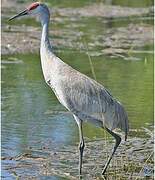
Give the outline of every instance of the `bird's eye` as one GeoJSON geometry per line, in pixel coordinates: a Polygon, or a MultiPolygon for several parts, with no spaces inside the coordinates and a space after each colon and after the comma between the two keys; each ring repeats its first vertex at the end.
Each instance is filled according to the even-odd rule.
{"type": "Polygon", "coordinates": [[[38,7],[39,5],[39,3],[37,1],[36,3],[32,3],[28,8],[28,10],[32,10],[38,7]]]}

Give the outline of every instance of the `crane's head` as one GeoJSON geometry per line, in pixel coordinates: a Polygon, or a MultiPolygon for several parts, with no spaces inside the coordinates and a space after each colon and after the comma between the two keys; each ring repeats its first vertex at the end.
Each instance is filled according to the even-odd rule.
{"type": "Polygon", "coordinates": [[[50,14],[48,8],[45,4],[39,2],[35,2],[33,3],[26,8],[25,10],[14,16],[9,19],[9,21],[22,16],[29,15],[35,15],[39,17],[40,17],[41,20],[44,20],[49,18],[50,16],[50,14]]]}

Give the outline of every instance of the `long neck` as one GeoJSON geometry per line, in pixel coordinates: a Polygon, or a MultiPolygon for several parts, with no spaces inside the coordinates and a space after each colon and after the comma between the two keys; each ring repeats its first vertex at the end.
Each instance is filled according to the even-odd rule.
{"type": "Polygon", "coordinates": [[[44,18],[46,19],[42,21],[42,30],[41,45],[41,51],[45,50],[46,49],[51,51],[52,50],[49,39],[48,34],[49,19],[50,18],[44,18]]]}
{"type": "MultiPolygon", "coordinates": [[[[50,71],[50,69],[54,70],[55,64],[54,66],[56,59],[52,51],[52,50],[49,40],[48,34],[49,18],[45,17],[47,18],[43,17],[41,22],[42,24],[42,33],[41,42],[40,51],[41,63],[44,77],[47,82],[51,76],[50,71]]],[[[55,71],[51,71],[53,72],[55,71]]]]}

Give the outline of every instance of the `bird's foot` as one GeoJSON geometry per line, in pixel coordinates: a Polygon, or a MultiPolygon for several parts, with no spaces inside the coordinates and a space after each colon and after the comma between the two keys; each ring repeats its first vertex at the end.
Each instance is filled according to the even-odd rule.
{"type": "Polygon", "coordinates": [[[106,174],[102,174],[101,177],[105,180],[107,179],[107,175],[106,174]]]}
{"type": "Polygon", "coordinates": [[[79,174],[79,180],[83,179],[82,178],[82,174],[79,174]]]}
{"type": "Polygon", "coordinates": [[[105,176],[106,169],[107,169],[105,165],[102,171],[102,176],[105,176]]]}

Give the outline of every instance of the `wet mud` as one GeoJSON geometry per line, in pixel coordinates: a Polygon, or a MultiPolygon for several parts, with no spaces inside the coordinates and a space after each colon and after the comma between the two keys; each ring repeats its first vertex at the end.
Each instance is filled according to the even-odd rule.
{"type": "MultiPolygon", "coordinates": [[[[98,139],[94,141],[87,139],[86,146],[84,153],[83,168],[83,174],[82,179],[132,179],[143,179],[144,177],[149,179],[153,179],[153,137],[144,138],[129,138],[126,142],[122,141],[106,173],[105,177],[101,177],[101,172],[104,165],[112,148],[114,142],[112,139],[106,141],[103,139],[98,139]]],[[[4,169],[10,172],[11,175],[19,179],[39,179],[42,177],[47,178],[53,177],[68,179],[79,179],[78,172],[78,150],[77,145],[67,146],[60,149],[49,149],[47,144],[44,146],[40,147],[40,149],[35,149],[29,146],[25,152],[14,157],[2,157],[2,159],[5,163],[4,169]]]]}

